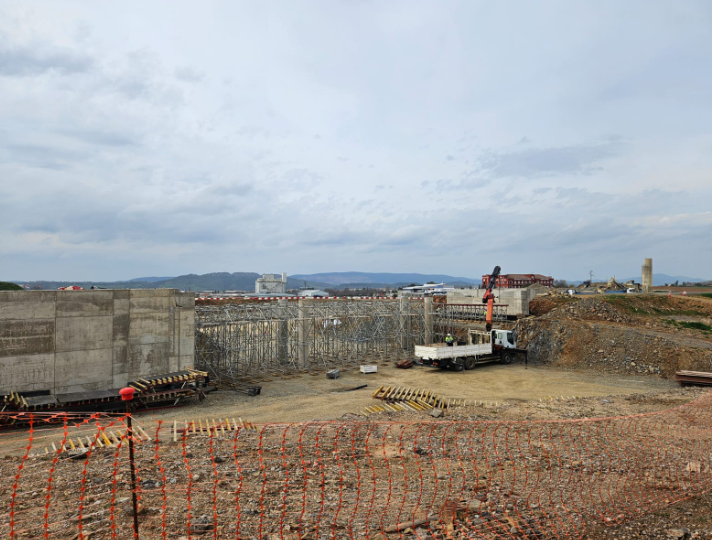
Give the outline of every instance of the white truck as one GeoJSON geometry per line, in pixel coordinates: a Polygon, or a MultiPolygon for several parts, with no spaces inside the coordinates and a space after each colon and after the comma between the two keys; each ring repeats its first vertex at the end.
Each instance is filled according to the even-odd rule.
{"type": "Polygon", "coordinates": [[[478,364],[496,361],[507,364],[522,356],[527,361],[527,350],[517,348],[515,331],[493,329],[489,331],[470,330],[468,334],[468,344],[464,345],[455,344],[451,347],[444,343],[440,343],[427,346],[415,346],[415,356],[424,364],[446,369],[451,368],[458,370],[464,369],[469,370],[474,368],[478,364]]]}

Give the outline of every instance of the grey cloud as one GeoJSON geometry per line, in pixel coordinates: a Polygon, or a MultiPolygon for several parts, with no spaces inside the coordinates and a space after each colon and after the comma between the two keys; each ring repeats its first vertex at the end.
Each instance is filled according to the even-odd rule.
{"type": "Polygon", "coordinates": [[[306,190],[315,187],[320,184],[323,179],[318,173],[305,168],[294,168],[288,170],[283,173],[282,178],[288,183],[290,187],[305,191],[306,190]]]}
{"type": "Polygon", "coordinates": [[[203,80],[205,76],[204,73],[198,71],[192,68],[188,67],[180,67],[182,68],[177,68],[174,72],[175,77],[180,80],[186,82],[198,82],[203,80]]]}
{"type": "Polygon", "coordinates": [[[0,147],[0,163],[9,163],[13,162],[34,168],[57,170],[62,170],[74,166],[77,162],[85,157],[84,153],[53,146],[34,144],[10,143],[0,147]]]}
{"type": "Polygon", "coordinates": [[[446,179],[441,179],[434,181],[425,181],[421,183],[421,187],[426,188],[435,193],[444,193],[450,191],[471,190],[484,187],[491,183],[490,179],[481,177],[474,171],[466,171],[460,174],[460,180],[446,179]]]}
{"type": "Polygon", "coordinates": [[[75,128],[63,128],[56,131],[58,133],[85,143],[106,146],[122,147],[129,146],[137,146],[139,142],[137,138],[127,133],[121,133],[117,131],[75,128]]]}
{"type": "Polygon", "coordinates": [[[210,187],[208,191],[213,194],[220,196],[234,196],[243,197],[253,192],[255,187],[248,183],[227,183],[225,184],[217,184],[210,187]]]}
{"type": "Polygon", "coordinates": [[[348,230],[342,231],[311,231],[311,233],[305,231],[304,236],[300,243],[309,246],[336,246],[359,245],[368,244],[372,238],[367,232],[356,232],[348,230]]]}
{"type": "Polygon", "coordinates": [[[101,72],[100,86],[106,91],[117,93],[130,101],[146,100],[154,104],[174,108],[184,103],[184,97],[179,86],[166,76],[162,63],[150,53],[144,50],[136,50],[125,55],[125,61],[120,64],[117,70],[101,72]]]}
{"type": "Polygon", "coordinates": [[[78,192],[36,198],[31,209],[19,206],[12,217],[14,232],[41,232],[57,235],[65,244],[80,245],[90,242],[109,244],[121,241],[130,244],[158,243],[168,245],[185,242],[189,243],[218,244],[222,242],[235,241],[243,236],[243,223],[251,220],[250,216],[243,216],[232,206],[222,202],[183,207],[176,205],[172,207],[140,210],[132,210],[123,203],[101,198],[91,193],[78,192]],[[224,222],[224,214],[230,211],[230,221],[224,222]]]}
{"type": "Polygon", "coordinates": [[[44,47],[39,45],[33,47],[23,46],[12,46],[0,41],[0,75],[9,76],[34,76],[52,72],[64,75],[83,73],[90,71],[93,66],[93,60],[86,55],[65,49],[44,47]]]}
{"type": "Polygon", "coordinates": [[[617,155],[620,151],[620,144],[611,141],[602,144],[541,148],[534,148],[515,152],[503,153],[491,153],[480,160],[480,168],[492,178],[515,177],[536,177],[548,175],[574,174],[585,175],[591,174],[602,169],[600,162],[605,159],[617,155]]]}

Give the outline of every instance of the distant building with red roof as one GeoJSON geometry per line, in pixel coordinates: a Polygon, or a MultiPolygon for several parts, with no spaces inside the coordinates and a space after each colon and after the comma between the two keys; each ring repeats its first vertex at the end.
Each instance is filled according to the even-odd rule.
{"type": "MultiPolygon", "coordinates": [[[[553,277],[539,274],[500,274],[496,280],[495,286],[499,288],[523,288],[533,284],[539,284],[545,286],[552,287],[554,281],[553,277]]],[[[491,275],[483,275],[482,280],[482,287],[486,289],[489,285],[491,275]]]]}

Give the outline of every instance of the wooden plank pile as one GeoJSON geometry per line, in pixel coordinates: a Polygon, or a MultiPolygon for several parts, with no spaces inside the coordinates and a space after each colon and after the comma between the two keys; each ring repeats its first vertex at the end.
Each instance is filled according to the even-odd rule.
{"type": "MultiPolygon", "coordinates": [[[[107,428],[91,434],[76,435],[67,437],[63,442],[50,442],[51,447],[44,447],[43,452],[38,452],[30,453],[30,457],[40,457],[51,453],[56,454],[68,453],[74,455],[81,455],[102,448],[113,448],[126,444],[127,433],[127,429],[109,429],[107,428]]],[[[134,436],[134,440],[138,442],[150,441],[151,437],[146,433],[142,427],[134,423],[133,428],[134,436]]]]}
{"type": "MultiPolygon", "coordinates": [[[[0,412],[49,411],[91,412],[98,411],[123,411],[125,407],[118,388],[104,389],[48,395],[25,396],[13,391],[0,397],[0,412]]],[[[127,385],[136,391],[134,398],[134,408],[149,407],[161,404],[177,405],[181,400],[196,395],[203,397],[201,387],[207,379],[207,372],[191,369],[128,381],[127,385]]]]}
{"type": "Polygon", "coordinates": [[[432,409],[445,409],[457,406],[465,406],[469,404],[467,400],[461,399],[453,399],[445,398],[429,389],[387,386],[388,387],[380,386],[373,395],[374,399],[382,400],[382,404],[367,407],[360,413],[366,416],[376,413],[383,412],[393,412],[410,411],[414,412],[423,411],[428,411],[432,409]]]}
{"type": "Polygon", "coordinates": [[[244,421],[239,417],[237,422],[234,418],[228,418],[215,420],[206,418],[204,425],[202,419],[186,421],[183,422],[183,427],[178,428],[178,421],[174,421],[173,428],[173,440],[177,442],[185,433],[185,436],[194,435],[225,435],[226,433],[233,432],[240,430],[252,430],[257,431],[259,428],[253,423],[244,421]]]}

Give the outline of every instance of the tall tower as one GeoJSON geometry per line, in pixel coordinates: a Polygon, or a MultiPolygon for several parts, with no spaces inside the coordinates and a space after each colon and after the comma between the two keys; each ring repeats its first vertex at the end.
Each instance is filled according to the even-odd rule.
{"type": "Polygon", "coordinates": [[[652,292],[653,280],[653,275],[652,258],[646,258],[642,267],[642,290],[644,293],[648,293],[652,292]]]}

